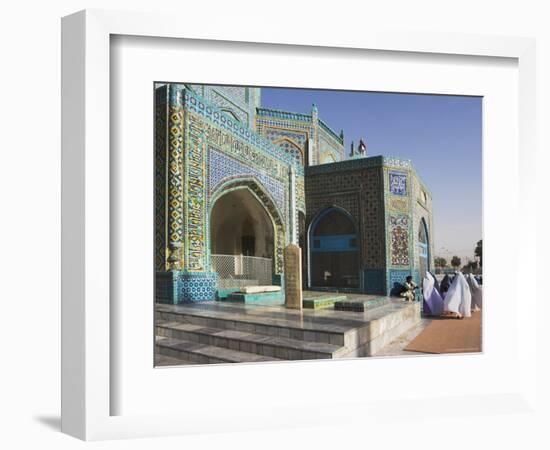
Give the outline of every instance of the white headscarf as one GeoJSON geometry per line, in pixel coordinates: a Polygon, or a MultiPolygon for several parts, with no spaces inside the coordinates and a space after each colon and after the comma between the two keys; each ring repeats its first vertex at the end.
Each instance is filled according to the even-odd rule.
{"type": "Polygon", "coordinates": [[[469,286],[464,276],[461,272],[458,272],[455,277],[444,299],[444,310],[456,313],[458,313],[464,317],[471,317],[471,302],[472,298],[469,286]]]}
{"type": "Polygon", "coordinates": [[[471,274],[467,274],[467,281],[471,292],[472,298],[472,310],[480,310],[482,307],[482,287],[478,283],[474,276],[471,274]]]}
{"type": "Polygon", "coordinates": [[[443,311],[443,301],[439,292],[435,287],[435,279],[430,272],[426,272],[426,274],[423,280],[423,285],[422,283],[424,300],[429,308],[431,314],[437,316],[441,315],[443,311]]]}

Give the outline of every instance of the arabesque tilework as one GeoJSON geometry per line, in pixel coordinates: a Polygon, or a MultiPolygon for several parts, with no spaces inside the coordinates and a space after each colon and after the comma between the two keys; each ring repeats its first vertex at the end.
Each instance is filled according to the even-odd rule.
{"type": "Polygon", "coordinates": [[[284,182],[268,175],[263,171],[242,163],[210,146],[209,190],[211,195],[222,183],[234,178],[245,178],[251,176],[255,176],[273,197],[281,215],[286,217],[286,191],[284,182]]]}
{"type": "Polygon", "coordinates": [[[184,170],[185,190],[185,210],[184,214],[185,222],[184,263],[185,270],[192,272],[202,272],[209,269],[209,259],[207,244],[207,235],[209,222],[208,217],[207,192],[207,180],[208,154],[205,134],[200,122],[192,114],[188,114],[186,122],[186,146],[184,170]]]}
{"type": "Polygon", "coordinates": [[[409,266],[409,215],[389,215],[389,224],[391,236],[390,246],[391,254],[391,266],[409,266]]]}
{"type": "Polygon", "coordinates": [[[184,237],[183,221],[184,209],[183,191],[184,187],[183,172],[184,148],[183,150],[184,116],[182,98],[182,93],[175,88],[170,87],[169,95],[168,116],[168,159],[167,164],[168,168],[167,193],[168,200],[167,205],[168,231],[167,229],[168,241],[168,269],[181,270],[181,247],[184,237]]]}
{"type": "Polygon", "coordinates": [[[344,158],[343,135],[338,134],[319,118],[317,109],[314,104],[310,114],[293,113],[274,109],[258,108],[256,122],[258,132],[297,157],[298,156],[289,143],[295,144],[301,151],[302,160],[312,164],[319,164],[330,155],[331,161],[340,161],[344,158]]]}

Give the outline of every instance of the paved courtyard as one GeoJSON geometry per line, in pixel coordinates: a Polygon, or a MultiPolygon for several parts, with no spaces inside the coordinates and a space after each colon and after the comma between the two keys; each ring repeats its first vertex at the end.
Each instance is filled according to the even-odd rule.
{"type": "Polygon", "coordinates": [[[423,317],[417,324],[374,354],[375,357],[390,356],[413,356],[422,354],[418,352],[406,351],[405,349],[409,343],[424,331],[424,330],[433,320],[427,317],[423,317]]]}

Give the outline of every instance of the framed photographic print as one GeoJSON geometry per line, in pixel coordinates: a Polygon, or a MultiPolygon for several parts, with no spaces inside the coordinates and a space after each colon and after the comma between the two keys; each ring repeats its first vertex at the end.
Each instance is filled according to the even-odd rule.
{"type": "Polygon", "coordinates": [[[85,11],[63,18],[63,373],[62,429],[84,440],[253,429],[370,420],[390,420],[397,401],[405,414],[417,415],[421,402],[432,402],[440,417],[479,411],[492,415],[505,403],[518,414],[527,410],[535,395],[535,357],[529,350],[536,339],[526,312],[536,296],[522,291],[522,309],[517,306],[519,282],[528,268],[517,263],[534,252],[529,172],[533,165],[534,45],[530,39],[382,32],[347,32],[333,36],[292,30],[283,39],[268,27],[262,36],[222,27],[208,32],[194,24],[182,28],[179,21],[166,15],[85,11]],[[499,283],[500,262],[512,251],[506,270],[517,275],[505,284],[499,283]],[[507,236],[525,236],[517,247],[507,236]]]}
{"type": "Polygon", "coordinates": [[[175,365],[343,358],[369,356],[481,352],[482,263],[481,208],[481,96],[411,94],[155,82],[155,273],[156,333],[155,360],[158,365],[175,365]],[[397,148],[411,158],[380,154],[386,146],[397,148]],[[357,137],[357,144],[344,136],[366,132],[370,138],[357,137]],[[441,162],[441,141],[447,142],[445,162],[441,162]],[[462,218],[447,219],[455,211],[461,211],[462,218]],[[433,201],[431,191],[436,191],[443,201],[433,201]],[[438,229],[441,239],[436,244],[433,229],[438,229]],[[423,171],[434,185],[419,177],[423,171]],[[420,168],[415,170],[414,157],[420,159],[420,168]],[[331,129],[331,119],[340,125],[331,129]]]}

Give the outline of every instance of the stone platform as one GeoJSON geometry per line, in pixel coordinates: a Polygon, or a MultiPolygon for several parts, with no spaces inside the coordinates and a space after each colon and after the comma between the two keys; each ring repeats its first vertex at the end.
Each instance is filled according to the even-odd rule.
{"type": "Polygon", "coordinates": [[[387,303],[363,312],[340,311],[329,309],[316,309],[292,310],[279,306],[264,306],[242,303],[208,302],[185,305],[156,304],[156,353],[168,365],[174,365],[175,360],[186,364],[198,364],[317,359],[325,359],[370,356],[420,322],[420,303],[407,304],[395,299],[388,298],[387,303]]]}
{"type": "MultiPolygon", "coordinates": [[[[217,290],[217,300],[225,302],[237,302],[268,306],[284,305],[285,301],[284,291],[262,293],[246,294],[239,292],[239,288],[226,288],[217,290]]],[[[336,302],[345,301],[348,299],[347,295],[335,293],[318,291],[303,291],[303,308],[312,309],[316,309],[331,308],[335,307],[336,302]]],[[[341,308],[341,310],[359,311],[363,311],[367,310],[350,307],[348,308],[341,308]]],[[[362,296],[366,298],[371,296],[362,296]]]]}

